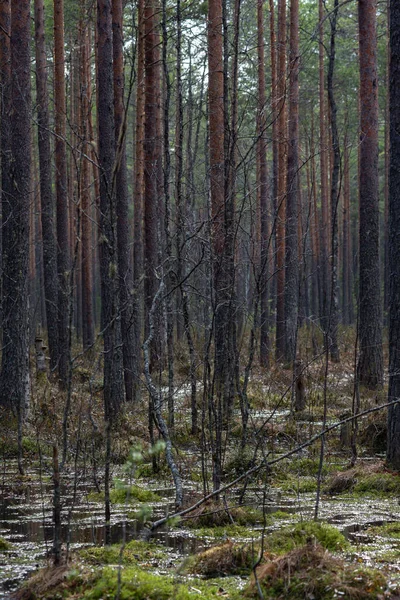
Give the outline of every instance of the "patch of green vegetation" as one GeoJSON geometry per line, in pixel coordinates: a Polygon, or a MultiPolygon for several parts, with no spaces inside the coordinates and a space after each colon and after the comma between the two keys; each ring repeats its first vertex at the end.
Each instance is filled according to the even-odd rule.
{"type": "Polygon", "coordinates": [[[126,544],[121,555],[121,544],[113,545],[109,547],[99,547],[97,546],[83,549],[79,551],[80,557],[87,563],[99,565],[118,564],[120,562],[125,565],[135,564],[164,559],[168,553],[164,548],[152,542],[147,542],[139,540],[133,540],[126,544]]]}
{"type": "Polygon", "coordinates": [[[4,538],[0,537],[0,551],[6,551],[12,549],[12,544],[6,540],[4,538]]]}
{"type": "Polygon", "coordinates": [[[264,599],[285,600],[289,598],[293,600],[304,600],[304,598],[318,598],[318,600],[332,600],[336,598],[362,598],[366,600],[375,600],[386,591],[386,581],[384,576],[377,570],[347,566],[338,558],[333,556],[320,546],[313,544],[307,544],[288,553],[274,560],[267,561],[257,569],[257,583],[251,581],[243,593],[243,597],[259,599],[259,586],[264,599]]]}
{"type": "Polygon", "coordinates": [[[278,520],[291,519],[295,518],[295,515],[291,513],[285,511],[279,510],[276,511],[269,514],[271,515],[268,515],[274,519],[274,520],[278,520]]]}
{"type": "MultiPolygon", "coordinates": [[[[0,437],[0,454],[6,458],[16,458],[18,455],[18,444],[16,439],[10,439],[7,437],[0,437]]],[[[34,457],[37,453],[37,442],[35,438],[25,436],[22,440],[22,445],[23,455],[26,457],[34,457]]]]}
{"type": "Polygon", "coordinates": [[[381,526],[376,526],[370,527],[365,531],[369,534],[376,535],[383,537],[398,539],[400,540],[400,522],[394,522],[392,523],[388,523],[381,526]]]}
{"type": "MultiPolygon", "coordinates": [[[[119,485],[110,491],[110,499],[113,504],[124,504],[127,502],[156,502],[161,500],[159,495],[151,490],[145,489],[136,485],[119,485]]],[[[99,502],[104,500],[104,492],[99,493],[95,492],[88,493],[88,500],[99,502]]]]}
{"type": "MultiPolygon", "coordinates": [[[[221,597],[222,593],[226,592],[227,596],[233,600],[238,600],[239,596],[237,592],[237,582],[224,580],[217,583],[215,580],[209,582],[196,579],[185,581],[181,578],[177,577],[156,575],[135,567],[125,567],[121,573],[120,600],[189,600],[201,598],[205,600],[211,600],[221,597]]],[[[118,587],[118,574],[116,569],[107,567],[99,573],[99,577],[87,588],[81,590],[79,598],[89,600],[97,600],[115,597],[118,587]]]]}
{"type": "Polygon", "coordinates": [[[388,472],[384,473],[373,473],[360,478],[355,484],[353,490],[355,494],[368,494],[375,495],[400,494],[400,475],[396,473],[391,473],[388,472]]]}
{"type": "Polygon", "coordinates": [[[285,478],[280,481],[276,482],[276,486],[282,490],[286,492],[298,494],[309,493],[315,492],[317,489],[317,481],[316,477],[307,476],[297,477],[294,475],[289,475],[285,478]]]}
{"type": "Polygon", "coordinates": [[[246,545],[233,543],[229,540],[221,545],[215,546],[189,558],[186,562],[183,568],[183,572],[201,575],[207,578],[213,578],[221,576],[236,575],[248,575],[259,558],[259,545],[248,544],[246,545]]]}
{"type": "Polygon", "coordinates": [[[282,553],[290,551],[299,546],[304,545],[307,541],[312,540],[316,541],[324,548],[331,551],[336,551],[343,550],[349,547],[349,544],[341,532],[336,528],[330,525],[313,521],[302,522],[275,530],[265,536],[264,545],[267,550],[274,553],[282,553]]]}
{"type": "Polygon", "coordinates": [[[259,537],[261,534],[250,527],[246,527],[241,525],[235,525],[231,524],[231,525],[222,526],[206,527],[195,529],[195,533],[197,537],[204,538],[249,538],[259,537]]]}
{"type": "Polygon", "coordinates": [[[198,513],[185,520],[185,526],[192,528],[217,527],[224,526],[252,526],[263,522],[263,511],[250,506],[246,506],[230,507],[228,511],[222,504],[212,502],[202,506],[198,513]],[[234,523],[231,522],[233,518],[234,523]]]}

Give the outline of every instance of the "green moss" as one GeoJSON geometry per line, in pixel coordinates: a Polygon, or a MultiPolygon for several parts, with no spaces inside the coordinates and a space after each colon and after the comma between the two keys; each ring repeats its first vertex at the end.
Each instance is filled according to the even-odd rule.
{"type": "Polygon", "coordinates": [[[282,490],[291,493],[299,494],[316,492],[317,488],[317,481],[316,477],[306,476],[301,477],[297,477],[293,475],[289,475],[284,479],[280,481],[276,482],[276,486],[282,490]]]}
{"type": "Polygon", "coordinates": [[[196,536],[203,538],[250,538],[259,537],[260,533],[251,528],[239,525],[228,525],[224,526],[204,527],[195,530],[196,536]]]}
{"type": "Polygon", "coordinates": [[[270,517],[276,520],[292,519],[296,516],[294,514],[284,511],[279,510],[271,513],[270,512],[270,517]]]}
{"type": "Polygon", "coordinates": [[[309,522],[304,522],[281,528],[272,532],[265,536],[264,544],[267,550],[271,552],[278,553],[287,552],[299,546],[304,545],[307,541],[311,539],[315,540],[324,548],[331,551],[336,551],[343,550],[350,545],[337,528],[327,524],[311,521],[309,522]]]}
{"type": "Polygon", "coordinates": [[[361,478],[354,484],[354,494],[368,494],[375,495],[400,494],[400,475],[396,473],[390,473],[374,473],[361,478]]]}
{"type": "MultiPolygon", "coordinates": [[[[111,490],[110,495],[110,499],[113,504],[124,504],[127,502],[156,502],[161,500],[160,496],[151,490],[145,489],[136,485],[129,486],[125,485],[120,485],[111,490]]],[[[88,500],[99,502],[104,501],[104,492],[100,493],[88,493],[88,500]]]]}
{"type": "Polygon", "coordinates": [[[263,511],[250,506],[246,506],[230,507],[228,512],[223,505],[211,502],[202,506],[200,511],[184,521],[186,526],[190,528],[218,527],[223,526],[243,526],[247,527],[253,525],[261,524],[263,521],[263,511]],[[233,518],[234,523],[231,522],[233,518]]]}
{"type": "Polygon", "coordinates": [[[192,573],[209,578],[214,578],[219,576],[236,575],[248,575],[259,558],[259,547],[252,544],[245,545],[234,543],[229,540],[225,543],[208,549],[196,555],[189,558],[186,562],[183,569],[187,573],[192,573]]]}
{"type": "Polygon", "coordinates": [[[370,527],[365,531],[369,534],[400,540],[400,522],[395,522],[393,523],[388,523],[381,526],[376,526],[370,527]]]}
{"type": "Polygon", "coordinates": [[[12,549],[12,544],[6,540],[4,538],[0,537],[0,551],[6,551],[12,549]]]}
{"type": "MultiPolygon", "coordinates": [[[[157,575],[132,567],[122,569],[121,578],[120,600],[189,600],[201,598],[205,600],[210,600],[221,597],[221,587],[214,582],[210,584],[204,581],[193,579],[186,583],[178,578],[157,575]]],[[[118,575],[116,569],[105,568],[98,579],[92,585],[90,589],[86,589],[80,597],[89,600],[98,600],[108,598],[114,598],[117,591],[118,581],[118,575]]],[[[224,582],[224,589],[229,591],[228,597],[234,600],[240,597],[235,593],[233,585],[224,582]]]]}
{"type": "Polygon", "coordinates": [[[165,558],[168,554],[165,549],[154,543],[137,540],[133,540],[126,544],[121,557],[121,544],[113,545],[109,547],[91,547],[80,550],[79,555],[86,562],[99,565],[118,564],[121,560],[124,565],[136,564],[146,562],[153,560],[160,560],[165,558]]]}
{"type": "MultiPolygon", "coordinates": [[[[320,600],[332,600],[336,598],[362,598],[366,600],[375,600],[386,591],[386,581],[384,577],[379,571],[375,570],[347,566],[339,559],[331,555],[318,545],[308,544],[277,559],[263,563],[257,571],[257,578],[264,599],[285,600],[289,598],[293,600],[303,600],[307,598],[314,598],[320,600]]],[[[260,598],[258,586],[252,581],[245,590],[243,596],[256,599],[260,598]]]]}

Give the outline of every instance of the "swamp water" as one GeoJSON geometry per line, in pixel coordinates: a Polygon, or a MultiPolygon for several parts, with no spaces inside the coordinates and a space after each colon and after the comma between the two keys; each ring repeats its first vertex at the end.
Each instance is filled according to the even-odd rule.
{"type": "MultiPolygon", "coordinates": [[[[9,598],[11,594],[32,571],[45,564],[51,550],[53,530],[52,525],[52,491],[49,477],[41,478],[38,470],[31,469],[25,478],[18,478],[17,466],[14,461],[7,461],[0,477],[0,536],[11,544],[11,549],[0,552],[0,599],[9,598]]],[[[400,536],[391,539],[368,535],[368,527],[381,525],[392,522],[400,522],[400,507],[398,498],[322,498],[320,506],[320,520],[333,524],[351,541],[350,559],[381,568],[393,583],[400,584],[400,536]]],[[[102,502],[88,501],[88,492],[93,491],[93,484],[84,477],[75,477],[70,473],[70,480],[63,492],[63,542],[68,538],[70,551],[86,546],[102,544],[104,539],[104,510],[102,502]]],[[[311,494],[299,494],[296,498],[272,489],[265,511],[272,516],[277,511],[288,513],[288,519],[281,518],[267,528],[267,532],[300,520],[309,520],[313,518],[315,495],[311,494]]],[[[169,550],[166,568],[178,565],[184,556],[200,551],[218,540],[199,539],[192,530],[181,528],[157,532],[156,539],[169,550]]],[[[136,520],[127,518],[123,505],[113,506],[111,533],[113,543],[120,543],[125,535],[127,540],[140,537],[143,529],[136,520]]],[[[157,488],[162,498],[160,502],[152,503],[154,519],[164,515],[167,509],[172,510],[171,497],[174,490],[157,488]]],[[[262,506],[262,494],[252,487],[247,490],[246,500],[257,506],[262,506]]],[[[254,527],[253,539],[261,535],[261,527],[254,527]]],[[[130,506],[129,512],[133,512],[135,508],[130,506]]]]}

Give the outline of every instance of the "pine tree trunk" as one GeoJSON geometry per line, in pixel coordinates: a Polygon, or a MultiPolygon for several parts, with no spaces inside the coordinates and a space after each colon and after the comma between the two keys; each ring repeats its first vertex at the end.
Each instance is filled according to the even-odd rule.
{"type": "Polygon", "coordinates": [[[55,129],[56,192],[57,204],[57,239],[58,251],[57,262],[59,286],[58,291],[58,314],[59,358],[58,369],[61,385],[65,388],[67,384],[70,362],[69,302],[70,298],[69,282],[70,276],[70,245],[68,210],[68,190],[66,140],[66,111],[65,78],[64,35],[64,0],[54,0],[54,63],[55,129]]]}
{"type": "Polygon", "coordinates": [[[326,129],[326,123],[327,107],[325,99],[324,52],[325,54],[324,41],[323,24],[322,22],[324,17],[323,0],[319,0],[319,102],[320,140],[320,184],[321,206],[320,250],[320,277],[321,281],[320,310],[321,325],[325,331],[327,325],[330,299],[330,295],[329,240],[330,225],[328,191],[328,160],[329,154],[326,129]]]}
{"type": "Polygon", "coordinates": [[[284,307],[285,273],[285,226],[286,182],[286,70],[286,0],[278,0],[278,46],[277,61],[278,67],[277,71],[278,75],[277,87],[278,95],[277,109],[278,115],[278,164],[277,177],[276,242],[277,265],[276,316],[276,360],[282,360],[285,355],[285,312],[284,307]]]}
{"type": "MultiPolygon", "coordinates": [[[[158,248],[161,241],[159,194],[163,179],[162,174],[162,152],[160,133],[160,55],[159,48],[160,38],[158,28],[157,7],[154,0],[145,0],[144,15],[145,38],[144,43],[145,69],[145,99],[144,154],[144,266],[145,273],[144,290],[144,301],[146,317],[145,326],[145,336],[147,340],[149,329],[148,316],[150,312],[157,289],[158,248]],[[160,236],[157,235],[160,226],[160,236]]],[[[153,338],[150,353],[151,370],[160,359],[159,346],[159,330],[153,338]]]]}
{"type": "Polygon", "coordinates": [[[98,36],[98,94],[97,98],[99,143],[100,189],[100,243],[101,247],[100,260],[103,336],[104,340],[104,400],[106,420],[113,420],[118,413],[124,400],[119,302],[116,204],[114,184],[115,166],[115,135],[113,101],[113,62],[111,0],[98,0],[97,26],[98,36]]]}
{"type": "Polygon", "coordinates": [[[35,0],[35,38],[36,60],[36,96],[38,119],[38,138],[40,181],[40,191],[43,255],[44,285],[46,304],[46,316],[51,370],[56,370],[58,358],[58,316],[57,307],[58,291],[57,268],[57,248],[55,234],[54,210],[52,186],[50,133],[49,115],[48,106],[47,65],[45,38],[44,13],[44,0],[35,0]]]}
{"type": "Polygon", "coordinates": [[[257,44],[258,56],[258,98],[257,121],[258,136],[257,149],[258,154],[257,169],[257,181],[260,211],[260,270],[259,274],[260,278],[260,365],[268,368],[269,360],[269,326],[268,303],[269,294],[268,277],[269,273],[268,264],[269,247],[270,243],[269,235],[268,186],[267,157],[267,133],[265,77],[264,27],[263,0],[257,0],[257,24],[258,40],[257,44]]]}
{"type": "Polygon", "coordinates": [[[290,9],[290,41],[289,64],[290,73],[289,86],[289,125],[287,167],[286,221],[285,262],[285,362],[291,366],[295,360],[298,319],[299,291],[299,278],[298,225],[299,221],[298,156],[299,114],[298,116],[299,93],[299,11],[298,0],[291,0],[290,9]]]}
{"type": "Polygon", "coordinates": [[[209,0],[208,9],[208,55],[209,77],[208,93],[209,125],[210,185],[212,229],[212,247],[214,287],[214,315],[215,349],[214,376],[216,388],[215,393],[217,404],[215,422],[216,441],[213,456],[213,483],[214,489],[219,489],[222,474],[221,457],[221,418],[221,397],[223,393],[226,342],[228,338],[227,324],[225,319],[227,308],[224,302],[224,291],[225,287],[224,272],[225,214],[225,158],[224,135],[225,130],[224,91],[224,75],[222,33],[222,0],[209,0]]]}
{"type": "Polygon", "coordinates": [[[338,333],[338,313],[339,309],[338,302],[338,223],[339,189],[340,153],[337,125],[337,107],[335,99],[333,84],[336,53],[336,40],[337,20],[339,0],[335,0],[334,5],[334,10],[330,21],[331,25],[330,46],[329,63],[327,83],[330,114],[331,132],[331,139],[333,160],[331,182],[331,238],[330,301],[328,310],[327,325],[325,332],[332,362],[339,362],[338,333]]]}
{"type": "MultiPolygon", "coordinates": [[[[134,309],[135,307],[134,317],[135,352],[137,364],[137,379],[141,370],[141,359],[142,355],[141,348],[143,328],[143,283],[142,283],[144,264],[143,252],[144,246],[143,211],[144,183],[144,135],[145,113],[145,95],[144,78],[145,72],[144,41],[145,37],[144,14],[144,0],[139,0],[138,4],[137,63],[136,115],[135,150],[134,218],[133,263],[134,290],[135,296],[134,309]]],[[[138,385],[135,392],[138,394],[138,385]]]]}
{"type": "MultiPolygon", "coordinates": [[[[390,5],[390,82],[390,152],[389,195],[389,262],[390,284],[389,307],[389,382],[388,401],[398,400],[400,396],[400,240],[399,236],[400,226],[400,198],[399,194],[400,184],[400,96],[399,92],[400,86],[400,3],[392,1],[390,5]]],[[[391,468],[400,470],[400,402],[388,409],[388,432],[387,461],[391,468]]]]}
{"type": "Polygon", "coordinates": [[[89,81],[90,77],[90,50],[88,33],[84,21],[86,0],[82,0],[82,14],[80,24],[80,67],[80,123],[82,156],[80,160],[81,168],[81,180],[80,184],[81,200],[81,263],[82,267],[81,278],[82,300],[82,341],[84,350],[90,348],[94,342],[93,287],[92,260],[92,230],[91,207],[90,176],[90,163],[86,157],[90,156],[89,115],[91,108],[91,102],[89,81]]]}
{"type": "Polygon", "coordinates": [[[360,226],[359,231],[359,345],[360,351],[358,367],[358,381],[373,390],[383,385],[382,320],[382,312],[380,267],[379,223],[378,122],[377,39],[376,28],[376,0],[358,0],[359,12],[360,108],[360,125],[361,133],[360,156],[359,203],[360,226]]]}
{"type": "MultiPolygon", "coordinates": [[[[12,77],[10,95],[10,166],[10,195],[3,194],[3,342],[1,384],[1,404],[11,407],[18,416],[18,437],[21,442],[22,423],[29,407],[30,384],[29,369],[29,239],[30,224],[29,222],[31,182],[30,174],[31,160],[31,109],[30,48],[31,33],[30,24],[30,0],[11,0],[11,31],[10,48],[12,77]]],[[[8,16],[5,5],[1,15],[3,25],[7,26],[8,16]]],[[[4,59],[4,41],[2,47],[2,59],[4,59]]]]}
{"type": "Polygon", "coordinates": [[[129,213],[129,199],[126,152],[126,122],[124,100],[124,68],[123,45],[123,5],[122,0],[113,0],[112,6],[113,16],[113,52],[115,135],[116,142],[117,164],[116,172],[117,224],[118,252],[119,287],[121,314],[121,324],[123,351],[123,360],[126,401],[133,401],[135,396],[135,381],[134,376],[137,371],[137,367],[135,363],[135,350],[133,304],[133,268],[130,247],[131,237],[129,213]]]}

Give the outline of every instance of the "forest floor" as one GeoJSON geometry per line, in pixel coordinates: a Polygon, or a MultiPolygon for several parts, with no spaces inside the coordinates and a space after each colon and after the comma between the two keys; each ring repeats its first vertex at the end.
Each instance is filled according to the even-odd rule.
{"type": "MultiPolygon", "coordinates": [[[[174,488],[162,448],[153,453],[149,444],[147,405],[126,408],[112,436],[111,547],[104,547],[104,432],[100,365],[81,362],[75,371],[68,431],[68,451],[72,459],[61,471],[63,566],[51,567],[52,527],[52,446],[62,446],[62,421],[65,399],[54,384],[42,379],[35,381],[32,408],[23,443],[25,475],[18,475],[16,456],[16,433],[8,414],[0,415],[2,465],[0,519],[0,598],[38,599],[81,598],[111,598],[149,600],[207,598],[310,598],[400,598],[400,475],[385,468],[386,411],[374,412],[358,421],[358,458],[352,467],[346,427],[334,429],[324,436],[324,454],[320,478],[320,495],[317,494],[321,449],[321,438],[284,459],[280,459],[321,432],[326,397],[326,425],[340,422],[353,405],[352,357],[338,365],[329,364],[327,379],[322,356],[305,366],[306,409],[295,415],[290,394],[291,373],[278,366],[265,373],[255,371],[249,384],[250,424],[246,448],[241,447],[241,413],[235,408],[229,430],[224,435],[223,481],[228,484],[264,459],[277,462],[228,489],[218,501],[210,500],[182,518],[173,518],[149,536],[150,523],[174,512],[174,488]],[[315,521],[317,495],[318,515],[315,521]]],[[[184,481],[185,507],[195,504],[210,487],[211,455],[207,431],[194,437],[190,432],[190,387],[187,381],[187,367],[183,360],[176,370],[175,421],[173,440],[176,460],[184,481]]],[[[360,410],[367,410],[385,402],[384,390],[376,394],[360,389],[360,410]]],[[[166,383],[164,373],[159,382],[162,390],[166,383]]],[[[198,398],[201,406],[202,390],[199,383],[198,398]]]]}

